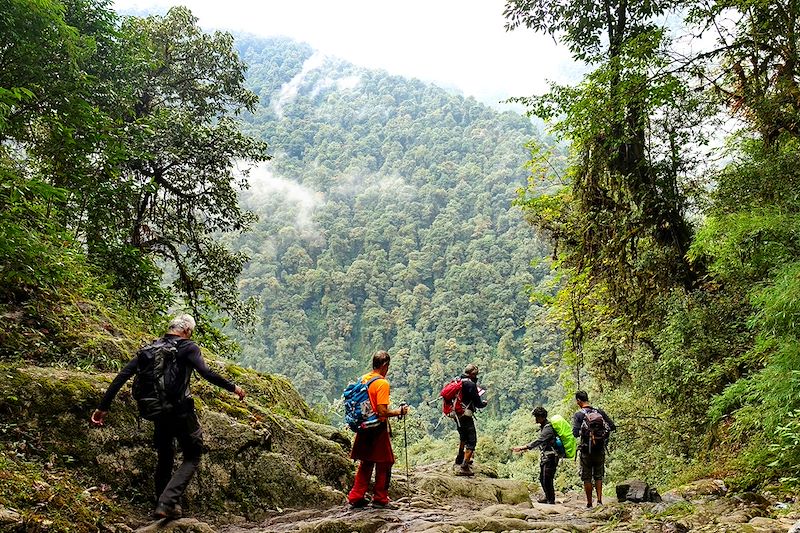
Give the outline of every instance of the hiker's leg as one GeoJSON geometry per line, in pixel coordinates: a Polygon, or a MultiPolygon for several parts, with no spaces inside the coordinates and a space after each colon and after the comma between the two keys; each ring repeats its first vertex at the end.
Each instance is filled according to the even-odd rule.
{"type": "Polygon", "coordinates": [[[548,503],[553,504],[555,503],[555,496],[554,481],[558,460],[558,459],[555,455],[551,455],[541,464],[541,481],[543,490],[548,503]]]}
{"type": "Polygon", "coordinates": [[[466,442],[466,436],[465,429],[458,419],[456,421],[456,426],[459,437],[460,442],[457,457],[456,455],[455,465],[460,465],[464,463],[464,450],[466,442]]]}
{"type": "Polygon", "coordinates": [[[579,470],[581,480],[583,481],[584,489],[586,496],[587,505],[589,508],[592,504],[593,482],[593,471],[590,454],[585,450],[581,449],[580,453],[579,470]]]}
{"type": "Polygon", "coordinates": [[[463,463],[464,459],[464,450],[465,442],[462,440],[459,445],[458,452],[455,461],[455,465],[460,465],[463,463]]]}
{"type": "Polygon", "coordinates": [[[464,453],[464,459],[462,464],[467,465],[469,465],[472,460],[474,454],[474,450],[470,449],[466,449],[464,453]]]}
{"type": "Polygon", "coordinates": [[[176,417],[175,421],[177,429],[176,435],[183,457],[182,462],[171,478],[159,498],[159,503],[171,508],[178,504],[181,497],[185,491],[200,463],[203,450],[203,432],[196,414],[193,410],[184,416],[176,417]]]}
{"type": "Polygon", "coordinates": [[[171,420],[158,420],[154,421],[153,445],[157,453],[157,462],[154,475],[155,493],[156,503],[172,477],[175,456],[174,437],[174,431],[175,427],[171,420]]]}
{"type": "Polygon", "coordinates": [[[465,443],[465,448],[463,465],[470,465],[473,459],[477,441],[476,431],[473,418],[465,416],[461,418],[461,425],[463,429],[462,439],[465,443]]]}
{"type": "Polygon", "coordinates": [[[348,499],[349,503],[353,504],[363,499],[368,491],[370,481],[375,463],[373,462],[361,460],[358,466],[353,486],[348,495],[348,499]]]}
{"type": "Polygon", "coordinates": [[[600,449],[596,454],[593,475],[595,483],[598,504],[602,504],[602,481],[604,477],[605,469],[605,453],[604,449],[600,449]]]}
{"type": "Polygon", "coordinates": [[[373,494],[374,494],[373,502],[381,504],[385,504],[389,502],[389,497],[388,493],[391,475],[392,463],[381,463],[383,462],[375,464],[375,482],[373,494]]]}
{"type": "Polygon", "coordinates": [[[544,503],[544,501],[548,500],[548,492],[546,486],[546,462],[542,459],[540,461],[540,473],[539,477],[540,485],[544,494],[544,498],[537,501],[540,503],[544,503]]]}

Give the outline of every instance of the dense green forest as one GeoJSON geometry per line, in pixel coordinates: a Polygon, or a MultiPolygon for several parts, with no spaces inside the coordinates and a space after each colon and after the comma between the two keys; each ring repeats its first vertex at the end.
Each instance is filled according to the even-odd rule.
{"type": "MultiPolygon", "coordinates": [[[[105,0],[10,0],[0,8],[0,313],[0,358],[105,371],[118,367],[134,347],[105,334],[125,327],[139,335],[157,330],[168,311],[185,308],[201,318],[200,342],[218,350],[239,341],[241,363],[288,375],[311,403],[331,408],[342,386],[366,369],[371,351],[382,346],[393,352],[393,396],[418,406],[414,440],[421,439],[436,419],[436,407],[423,403],[467,362],[476,361],[491,392],[477,457],[506,462],[508,445],[530,434],[528,410],[535,402],[568,414],[570,390],[581,385],[620,422],[612,453],[611,476],[639,475],[659,484],[707,474],[726,476],[739,488],[776,484],[794,490],[800,478],[799,336],[800,248],[797,153],[800,134],[800,79],[797,46],[800,2],[741,0],[705,2],[506,2],[508,30],[524,27],[551,34],[589,68],[575,86],[553,85],[548,94],[517,99],[552,129],[544,142],[527,117],[498,111],[426,84],[320,57],[304,44],[203,32],[186,8],[151,17],[119,17],[105,0]],[[103,332],[84,328],[88,316],[103,332]]],[[[520,50],[522,69],[531,50],[520,50]]]]}
{"type": "MultiPolygon", "coordinates": [[[[243,364],[289,376],[311,402],[322,406],[338,399],[344,386],[369,368],[370,356],[378,349],[390,349],[396,359],[392,369],[393,397],[425,409],[424,400],[435,398],[443,383],[474,361],[482,370],[482,381],[492,391],[489,412],[498,418],[542,399],[544,390],[553,384],[554,373],[542,368],[557,361],[560,340],[554,328],[545,324],[541,307],[530,302],[525,289],[551,283],[548,264],[531,265],[531,260],[548,253],[511,202],[526,182],[526,142],[537,136],[528,118],[511,113],[500,113],[472,100],[417,81],[359,68],[315,53],[307,46],[285,40],[237,39],[242,59],[250,66],[246,82],[261,99],[255,114],[246,117],[247,131],[269,142],[271,161],[251,174],[250,188],[242,194],[242,205],[260,216],[252,231],[236,237],[233,248],[251,256],[240,277],[242,295],[263,301],[262,320],[255,334],[241,337],[243,364]]],[[[426,416],[435,425],[438,406],[431,406],[426,416]]]]}
{"type": "MultiPolygon", "coordinates": [[[[748,487],[776,480],[796,488],[800,473],[800,426],[798,422],[798,297],[798,149],[800,92],[797,51],[800,5],[797,1],[643,2],[562,2],[552,6],[526,0],[506,2],[507,29],[526,27],[554,35],[592,69],[577,86],[553,86],[547,95],[520,99],[536,116],[549,121],[558,137],[571,143],[566,186],[555,194],[541,194],[534,182],[521,202],[531,223],[549,236],[556,246],[556,266],[565,281],[551,309],[567,335],[566,362],[585,370],[631,437],[634,429],[640,437],[625,444],[627,457],[618,458],[635,470],[677,472],[694,459],[696,468],[732,475],[735,484],[748,487]],[[710,149],[725,140],[725,151],[710,149]]],[[[546,148],[533,161],[533,176],[548,175],[546,148]]]]}

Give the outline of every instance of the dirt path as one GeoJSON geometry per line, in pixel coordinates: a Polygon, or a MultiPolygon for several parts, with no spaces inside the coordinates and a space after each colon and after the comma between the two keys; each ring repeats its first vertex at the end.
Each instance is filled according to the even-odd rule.
{"type": "MultiPolygon", "coordinates": [[[[276,510],[259,521],[212,525],[192,517],[164,523],[152,523],[135,531],[141,533],[368,533],[403,532],[452,533],[513,532],[528,531],[558,533],[586,532],[611,533],[784,533],[800,522],[800,507],[777,503],[755,493],[729,494],[720,480],[700,480],[664,495],[664,501],[659,503],[619,503],[607,493],[605,504],[587,510],[583,494],[571,493],[558,497],[555,505],[531,503],[529,497],[538,487],[522,482],[479,475],[473,478],[454,477],[446,465],[430,465],[416,469],[413,477],[412,496],[395,499],[395,509],[352,509],[346,505],[324,508],[292,509],[276,510]]],[[[396,490],[405,491],[404,478],[398,475],[392,482],[396,490]]]]}
{"type": "Polygon", "coordinates": [[[369,508],[353,510],[346,506],[320,510],[289,511],[267,519],[259,524],[220,527],[217,531],[223,533],[347,532],[356,531],[366,533],[440,531],[513,531],[527,530],[550,531],[590,531],[606,521],[600,508],[588,510],[575,498],[568,498],[557,505],[533,504],[528,506],[499,504],[489,505],[465,499],[455,499],[444,502],[422,496],[402,499],[396,501],[397,509],[375,509],[369,508]],[[594,519],[593,512],[601,515],[594,519]]]}

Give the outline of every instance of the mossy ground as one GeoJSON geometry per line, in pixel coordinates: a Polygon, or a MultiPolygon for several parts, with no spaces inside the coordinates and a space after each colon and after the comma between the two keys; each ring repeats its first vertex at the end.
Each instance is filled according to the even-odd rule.
{"type": "MultiPolygon", "coordinates": [[[[0,506],[19,514],[21,518],[17,524],[3,524],[3,531],[34,532],[38,531],[91,532],[102,530],[111,524],[129,522],[141,512],[120,497],[107,485],[97,485],[74,469],[56,464],[56,460],[49,461],[12,449],[14,442],[4,441],[4,448],[0,453],[0,506]]],[[[25,443],[18,441],[15,447],[25,449],[25,443]]],[[[6,427],[6,434],[13,433],[13,429],[6,427]]]]}

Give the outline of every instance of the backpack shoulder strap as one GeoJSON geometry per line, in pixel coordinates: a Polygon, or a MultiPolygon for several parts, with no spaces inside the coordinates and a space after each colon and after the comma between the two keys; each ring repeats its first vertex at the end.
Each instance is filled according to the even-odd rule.
{"type": "Polygon", "coordinates": [[[377,405],[373,404],[373,401],[371,396],[369,396],[369,388],[373,382],[374,382],[380,379],[386,379],[379,375],[372,378],[365,383],[364,382],[366,390],[366,391],[369,397],[370,404],[372,407],[373,412],[377,412],[377,405]]]}
{"type": "Polygon", "coordinates": [[[379,375],[372,378],[365,383],[368,389],[370,385],[374,382],[379,379],[383,379],[383,377],[379,375]]]}

